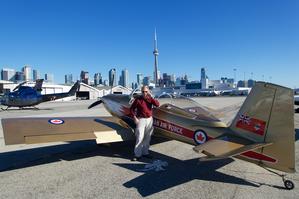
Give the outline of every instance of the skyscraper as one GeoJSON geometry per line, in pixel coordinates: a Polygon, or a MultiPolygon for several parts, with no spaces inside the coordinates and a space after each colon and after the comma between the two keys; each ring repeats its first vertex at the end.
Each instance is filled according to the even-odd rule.
{"type": "Polygon", "coordinates": [[[16,73],[14,69],[4,68],[3,68],[1,72],[1,78],[2,80],[11,81],[15,81],[15,77],[16,73]]]}
{"type": "Polygon", "coordinates": [[[155,28],[154,39],[154,50],[153,52],[155,60],[154,63],[154,82],[157,87],[159,83],[158,74],[158,54],[159,56],[157,45],[157,39],[156,30],[155,28]]]}
{"type": "Polygon", "coordinates": [[[68,74],[66,75],[65,76],[65,84],[69,85],[73,84],[73,78],[72,74],[68,74]]]}
{"type": "Polygon", "coordinates": [[[140,86],[143,84],[143,74],[139,73],[137,73],[137,85],[140,86]]]}
{"type": "Polygon", "coordinates": [[[109,71],[109,86],[116,86],[116,80],[117,82],[116,77],[116,69],[114,68],[110,70],[109,71]]]}
{"type": "Polygon", "coordinates": [[[54,75],[50,73],[46,73],[45,76],[45,82],[49,83],[53,83],[54,81],[54,75]]]}
{"type": "Polygon", "coordinates": [[[204,89],[208,88],[208,77],[207,79],[205,68],[201,68],[201,88],[204,89]]]}
{"type": "Polygon", "coordinates": [[[89,73],[86,71],[81,71],[80,76],[81,83],[82,82],[86,84],[89,84],[89,73]]]}
{"type": "Polygon", "coordinates": [[[102,84],[102,78],[101,73],[95,73],[94,78],[94,85],[96,86],[102,84]]]}
{"type": "Polygon", "coordinates": [[[22,72],[23,72],[25,77],[25,81],[31,81],[32,79],[32,70],[30,66],[25,66],[22,68],[22,72]]]}
{"type": "Polygon", "coordinates": [[[129,74],[127,69],[123,69],[125,70],[122,70],[122,72],[120,80],[121,81],[120,84],[125,87],[129,87],[129,74]]]}
{"type": "Polygon", "coordinates": [[[24,73],[19,71],[17,71],[15,77],[15,81],[18,82],[26,80],[25,79],[24,73]]]}
{"type": "Polygon", "coordinates": [[[33,81],[38,80],[36,79],[40,79],[40,74],[38,70],[34,69],[33,72],[33,81]]]}

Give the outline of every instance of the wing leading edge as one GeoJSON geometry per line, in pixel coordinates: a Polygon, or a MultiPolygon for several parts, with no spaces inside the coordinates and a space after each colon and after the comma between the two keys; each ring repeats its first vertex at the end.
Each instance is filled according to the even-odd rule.
{"type": "Polygon", "coordinates": [[[5,143],[6,145],[17,144],[25,144],[40,143],[62,141],[92,140],[96,140],[99,143],[105,143],[116,142],[134,139],[134,135],[131,129],[126,128],[122,126],[118,119],[111,117],[80,117],[50,118],[14,118],[2,119],[2,123],[5,143]]]}

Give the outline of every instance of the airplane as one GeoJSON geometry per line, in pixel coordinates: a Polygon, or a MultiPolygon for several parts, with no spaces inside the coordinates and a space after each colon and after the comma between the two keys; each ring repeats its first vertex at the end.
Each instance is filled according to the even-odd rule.
{"type": "Polygon", "coordinates": [[[63,93],[46,94],[42,95],[41,93],[42,89],[43,79],[37,79],[34,87],[27,86],[23,86],[28,82],[26,81],[20,84],[11,92],[4,94],[0,100],[0,104],[6,106],[7,106],[7,108],[1,110],[7,110],[11,107],[19,107],[20,109],[26,107],[30,107],[32,106],[37,109],[39,109],[34,106],[44,102],[59,99],[75,95],[76,91],[78,91],[80,84],[79,82],[76,82],[72,87],[69,92],[63,93]]]}
{"type": "MultiPolygon", "coordinates": [[[[291,89],[270,83],[257,82],[245,100],[235,117],[228,124],[219,119],[221,114],[213,111],[198,104],[189,98],[179,97],[174,96],[170,99],[164,98],[159,99],[161,106],[153,109],[154,127],[154,135],[163,137],[194,145],[194,151],[206,155],[198,159],[201,161],[210,161],[234,157],[258,165],[282,178],[285,188],[289,190],[294,189],[294,182],[286,179],[285,174],[279,174],[276,170],[286,173],[295,173],[295,146],[294,113],[293,109],[294,95],[291,89]]],[[[129,111],[130,106],[138,94],[132,92],[130,95],[110,94],[103,97],[89,106],[89,108],[102,104],[113,117],[74,117],[14,118],[2,119],[4,138],[6,144],[25,144],[60,141],[95,140],[99,144],[104,143],[117,142],[136,139],[133,132],[135,125],[129,111]]]]}

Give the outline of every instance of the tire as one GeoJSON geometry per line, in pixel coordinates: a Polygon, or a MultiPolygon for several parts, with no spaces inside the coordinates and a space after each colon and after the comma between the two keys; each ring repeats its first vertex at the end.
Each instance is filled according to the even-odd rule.
{"type": "Polygon", "coordinates": [[[290,190],[294,189],[294,183],[293,182],[289,180],[285,180],[284,183],[286,189],[290,190]]]}

